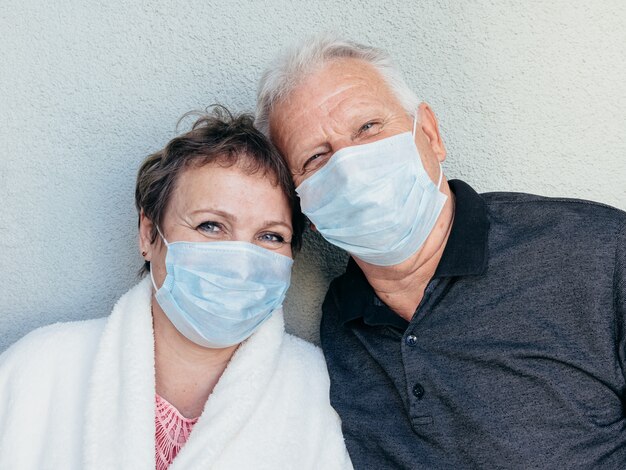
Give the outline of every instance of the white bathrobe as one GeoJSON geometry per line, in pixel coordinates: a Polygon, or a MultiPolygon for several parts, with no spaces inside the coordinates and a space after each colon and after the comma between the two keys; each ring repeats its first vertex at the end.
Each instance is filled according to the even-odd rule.
{"type": "MultiPolygon", "coordinates": [[[[108,318],[51,325],[30,333],[0,356],[0,470],[24,470],[64,469],[149,470],[155,469],[155,384],[154,343],[151,313],[151,283],[146,278],[121,298],[108,318]]],[[[352,469],[345,447],[338,417],[329,404],[329,381],[323,357],[318,348],[284,332],[282,311],[277,311],[237,350],[206,404],[202,414],[170,469],[352,469]]]]}

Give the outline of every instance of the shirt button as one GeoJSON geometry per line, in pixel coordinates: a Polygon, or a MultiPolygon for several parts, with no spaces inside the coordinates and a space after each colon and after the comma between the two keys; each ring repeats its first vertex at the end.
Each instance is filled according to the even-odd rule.
{"type": "Polygon", "coordinates": [[[418,383],[416,383],[413,387],[412,391],[414,396],[418,399],[422,399],[423,395],[424,395],[425,391],[422,385],[418,383]]]}
{"type": "Polygon", "coordinates": [[[411,334],[412,335],[408,335],[405,340],[406,345],[410,347],[413,347],[417,345],[417,338],[416,336],[411,334]]]}

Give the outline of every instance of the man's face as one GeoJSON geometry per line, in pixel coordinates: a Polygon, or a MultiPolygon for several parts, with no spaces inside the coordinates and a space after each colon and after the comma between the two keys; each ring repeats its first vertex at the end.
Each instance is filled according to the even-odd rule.
{"type": "MultiPolygon", "coordinates": [[[[325,164],[333,154],[344,147],[369,143],[404,132],[412,130],[413,119],[402,106],[378,73],[371,65],[356,59],[334,60],[304,79],[287,97],[276,106],[270,115],[270,136],[287,161],[297,186],[325,164]]],[[[430,174],[432,163],[424,161],[420,131],[416,137],[416,143],[427,170],[430,174]]],[[[432,171],[434,175],[438,175],[438,162],[432,171]]]]}

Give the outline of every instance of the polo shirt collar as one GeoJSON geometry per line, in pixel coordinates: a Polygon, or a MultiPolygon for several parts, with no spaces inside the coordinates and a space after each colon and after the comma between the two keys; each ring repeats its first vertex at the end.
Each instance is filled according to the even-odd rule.
{"type": "MultiPolygon", "coordinates": [[[[469,185],[459,180],[451,180],[448,185],[455,196],[455,212],[452,228],[443,254],[433,278],[480,275],[485,272],[488,259],[487,247],[489,224],[485,202],[469,185]]],[[[337,291],[340,309],[339,316],[342,324],[362,317],[367,325],[388,325],[403,329],[409,324],[378,299],[363,273],[354,260],[350,258],[346,271],[338,280],[337,291]]]]}
{"type": "Polygon", "coordinates": [[[487,266],[488,256],[487,247],[489,224],[486,205],[482,197],[467,184],[460,180],[451,180],[449,183],[451,190],[455,196],[455,213],[452,228],[445,247],[444,252],[434,275],[435,278],[460,276],[480,275],[484,273],[487,266]]]}

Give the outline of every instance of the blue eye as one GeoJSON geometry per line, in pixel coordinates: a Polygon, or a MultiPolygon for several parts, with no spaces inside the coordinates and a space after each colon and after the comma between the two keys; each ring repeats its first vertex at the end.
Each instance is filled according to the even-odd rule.
{"type": "Polygon", "coordinates": [[[304,167],[305,169],[311,165],[318,159],[319,159],[322,154],[316,154],[307,159],[307,160],[304,165],[304,167]]]}
{"type": "Polygon", "coordinates": [[[284,237],[279,234],[270,232],[263,234],[259,237],[261,241],[265,241],[275,243],[283,243],[285,242],[284,237]]]}
{"type": "Polygon", "coordinates": [[[209,221],[208,221],[201,223],[197,228],[197,229],[207,233],[217,233],[221,231],[221,224],[220,224],[216,222],[209,221]]]}
{"type": "Polygon", "coordinates": [[[330,157],[330,152],[325,152],[323,153],[319,153],[314,155],[307,160],[304,164],[302,174],[312,171],[314,171],[320,168],[327,162],[330,157]]]}
{"type": "Polygon", "coordinates": [[[370,121],[361,126],[357,134],[357,135],[366,134],[376,134],[381,131],[381,126],[380,122],[376,121],[370,121]]]}

